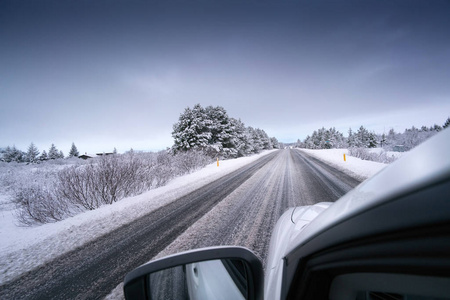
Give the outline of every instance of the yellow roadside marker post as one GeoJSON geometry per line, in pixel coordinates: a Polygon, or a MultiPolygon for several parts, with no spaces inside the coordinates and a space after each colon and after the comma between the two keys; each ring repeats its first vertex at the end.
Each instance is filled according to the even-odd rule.
{"type": "Polygon", "coordinates": [[[217,158],[217,167],[219,167],[219,158],[217,158]]]}
{"type": "Polygon", "coordinates": [[[346,154],[344,152],[343,156],[345,162],[346,160],[346,154]]]}

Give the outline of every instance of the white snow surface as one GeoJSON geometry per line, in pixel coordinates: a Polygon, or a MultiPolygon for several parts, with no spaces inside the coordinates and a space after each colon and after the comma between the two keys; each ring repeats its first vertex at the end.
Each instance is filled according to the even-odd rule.
{"type": "MultiPolygon", "coordinates": [[[[130,222],[193,191],[234,171],[276,150],[269,150],[257,155],[230,160],[220,161],[218,168],[215,162],[196,172],[176,178],[163,187],[152,190],[137,196],[124,199],[111,205],[106,205],[96,210],[85,212],[59,222],[33,227],[18,227],[14,217],[14,210],[0,210],[0,283],[8,281],[18,276],[22,273],[28,271],[101,236],[130,222]]],[[[1,203],[7,202],[4,198],[1,203]]]]}
{"type": "Polygon", "coordinates": [[[304,149],[298,149],[298,150],[325,162],[342,171],[353,177],[364,180],[374,175],[380,171],[389,164],[387,164],[364,160],[354,157],[348,155],[348,149],[322,149],[318,150],[304,149]],[[344,161],[344,153],[346,156],[346,161],[344,161]]]}

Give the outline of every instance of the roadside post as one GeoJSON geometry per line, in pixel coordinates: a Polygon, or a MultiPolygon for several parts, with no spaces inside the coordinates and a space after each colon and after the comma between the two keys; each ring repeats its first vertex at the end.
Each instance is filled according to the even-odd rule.
{"type": "Polygon", "coordinates": [[[345,162],[346,160],[346,154],[344,152],[343,156],[345,162]]]}
{"type": "Polygon", "coordinates": [[[217,156],[217,167],[219,167],[219,158],[217,156]]]}

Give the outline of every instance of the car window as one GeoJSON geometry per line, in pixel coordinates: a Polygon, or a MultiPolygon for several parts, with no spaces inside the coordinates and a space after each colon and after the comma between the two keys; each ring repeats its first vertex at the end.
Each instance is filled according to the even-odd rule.
{"type": "Polygon", "coordinates": [[[402,300],[420,300],[427,299],[437,300],[450,299],[450,278],[426,276],[422,276],[406,274],[368,273],[354,273],[350,274],[345,274],[335,277],[331,284],[330,295],[331,300],[393,300],[397,299],[402,300]]]}

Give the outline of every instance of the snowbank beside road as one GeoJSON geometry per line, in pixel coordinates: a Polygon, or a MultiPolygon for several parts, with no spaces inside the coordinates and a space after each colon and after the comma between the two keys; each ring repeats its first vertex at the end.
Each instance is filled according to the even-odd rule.
{"type": "Polygon", "coordinates": [[[56,223],[51,223],[36,227],[17,227],[14,220],[14,212],[10,210],[1,211],[0,216],[0,283],[10,280],[22,273],[30,270],[101,236],[148,213],[232,172],[276,150],[271,150],[250,157],[221,161],[219,167],[213,163],[194,173],[176,178],[163,187],[155,189],[137,196],[124,199],[111,205],[106,205],[96,210],[86,212],[56,223]]]}
{"type": "Polygon", "coordinates": [[[315,150],[307,149],[296,149],[297,151],[301,151],[309,155],[325,162],[335,167],[336,168],[345,172],[349,175],[358,179],[364,180],[374,175],[387,166],[387,164],[364,160],[359,159],[348,155],[348,149],[319,149],[315,150]],[[344,161],[344,154],[346,154],[346,161],[344,161]]]}

